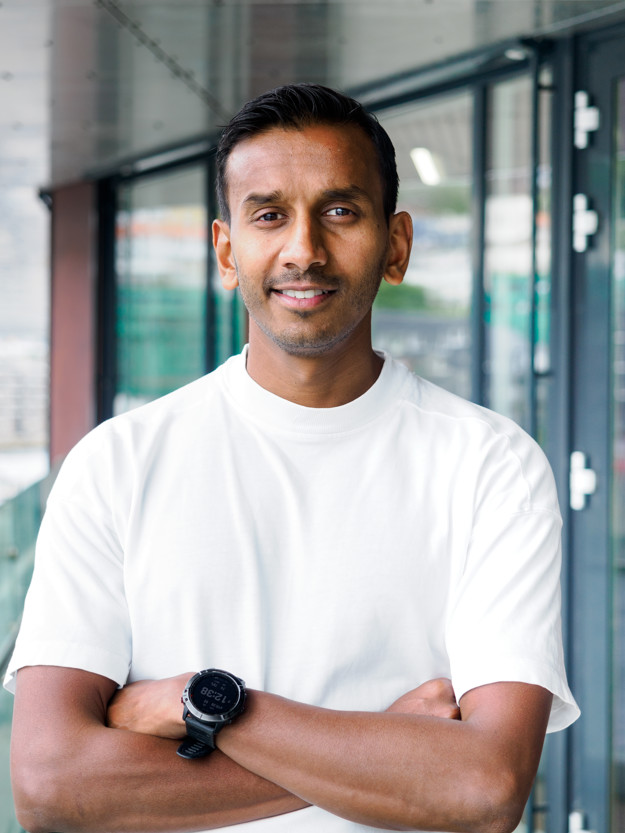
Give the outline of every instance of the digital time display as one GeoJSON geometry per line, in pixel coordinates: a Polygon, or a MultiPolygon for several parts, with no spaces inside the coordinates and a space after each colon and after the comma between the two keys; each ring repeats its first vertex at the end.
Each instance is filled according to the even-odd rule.
{"type": "Polygon", "coordinates": [[[212,673],[200,677],[192,686],[189,691],[189,699],[198,710],[206,714],[215,715],[226,714],[237,705],[240,697],[239,687],[231,679],[224,675],[212,673]]]}

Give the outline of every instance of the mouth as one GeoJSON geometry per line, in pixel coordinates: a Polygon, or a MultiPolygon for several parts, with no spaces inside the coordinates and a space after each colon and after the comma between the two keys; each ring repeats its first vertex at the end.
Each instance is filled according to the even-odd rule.
{"type": "Polygon", "coordinates": [[[301,313],[308,312],[323,306],[329,302],[330,297],[336,293],[336,289],[326,289],[309,287],[300,289],[289,287],[272,289],[272,294],[284,307],[293,311],[301,313]]]}
{"type": "Polygon", "coordinates": [[[329,294],[334,290],[311,289],[303,290],[284,289],[282,290],[274,290],[279,294],[298,299],[306,299],[329,294]]]}

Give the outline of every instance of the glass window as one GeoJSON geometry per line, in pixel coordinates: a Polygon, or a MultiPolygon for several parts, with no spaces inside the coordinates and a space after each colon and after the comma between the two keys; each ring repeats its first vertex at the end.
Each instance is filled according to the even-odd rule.
{"type": "Polygon", "coordinates": [[[550,70],[544,70],[541,75],[538,102],[538,160],[536,198],[536,248],[535,261],[536,271],[534,287],[535,309],[533,370],[534,374],[536,412],[535,425],[536,440],[546,449],[555,438],[549,435],[549,408],[553,397],[552,354],[552,235],[552,128],[553,86],[550,70]]]}
{"type": "Polygon", "coordinates": [[[113,411],[119,413],[164,394],[202,375],[206,369],[206,338],[208,250],[207,240],[206,175],[203,165],[132,181],[119,187],[116,226],[116,388],[113,411]]]}
{"type": "Polygon", "coordinates": [[[473,98],[471,92],[463,92],[386,113],[380,119],[395,145],[400,179],[399,209],[410,212],[414,226],[414,243],[410,265],[403,284],[397,287],[383,283],[374,307],[373,324],[374,345],[403,360],[411,370],[452,391],[466,397],[471,397],[471,315],[472,275],[471,260],[473,137],[473,98]]]}
{"type": "Polygon", "coordinates": [[[247,338],[247,313],[238,289],[234,291],[224,289],[222,285],[216,262],[215,253],[211,243],[210,247],[211,279],[211,304],[213,309],[212,324],[213,332],[208,334],[212,349],[212,359],[211,366],[206,369],[212,369],[222,364],[232,355],[240,352],[247,338]]]}
{"type": "Polygon", "coordinates": [[[613,606],[613,665],[612,686],[613,690],[612,811],[612,832],[625,830],[625,78],[617,84],[616,141],[616,156],[614,170],[614,188],[612,252],[612,407],[613,434],[612,519],[613,606]]]}
{"type": "Polygon", "coordinates": [[[485,346],[484,385],[485,404],[497,411],[511,417],[525,428],[531,429],[530,397],[532,349],[532,294],[534,290],[532,229],[533,221],[532,182],[532,80],[529,75],[496,84],[490,89],[487,118],[487,156],[485,180],[485,241],[484,248],[485,346]]]}

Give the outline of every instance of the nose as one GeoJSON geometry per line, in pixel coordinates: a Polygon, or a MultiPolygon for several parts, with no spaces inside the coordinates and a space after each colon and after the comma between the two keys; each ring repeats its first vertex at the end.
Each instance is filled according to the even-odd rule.
{"type": "Polygon", "coordinates": [[[285,231],[286,237],[282,248],[280,257],[283,268],[294,269],[304,272],[313,266],[324,266],[327,262],[327,254],[324,244],[321,230],[312,218],[306,216],[294,219],[285,231]]]}

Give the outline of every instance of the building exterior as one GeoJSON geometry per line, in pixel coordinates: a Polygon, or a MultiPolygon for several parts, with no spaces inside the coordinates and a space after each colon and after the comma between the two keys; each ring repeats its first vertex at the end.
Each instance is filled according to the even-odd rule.
{"type": "MultiPolygon", "coordinates": [[[[625,829],[625,14],[621,3],[478,0],[375,4],[371,2],[121,2],[42,3],[38,13],[47,15],[50,57],[43,75],[51,96],[46,136],[51,160],[41,195],[50,212],[50,332],[49,447],[52,466],[97,422],[155,397],[215,367],[245,343],[246,319],[239,300],[220,289],[208,242],[210,222],[215,213],[213,152],[220,124],[250,96],[289,81],[315,81],[348,90],[376,113],[395,143],[401,180],[400,205],[411,213],[415,227],[414,255],[403,287],[380,293],[374,316],[375,344],[402,358],[415,372],[514,418],[543,444],[554,469],[565,519],[564,609],[569,678],[583,717],[565,733],[548,739],[537,787],[524,819],[526,831],[618,833],[625,829]]],[[[0,594],[21,594],[23,569],[14,553],[0,556],[0,594]]],[[[24,25],[13,3],[0,7],[0,27],[24,25]]],[[[0,813],[0,829],[13,830],[13,822],[0,813]]],[[[6,759],[6,735],[0,735],[0,755],[6,759]]],[[[7,620],[7,646],[17,613],[7,620]]]]}

